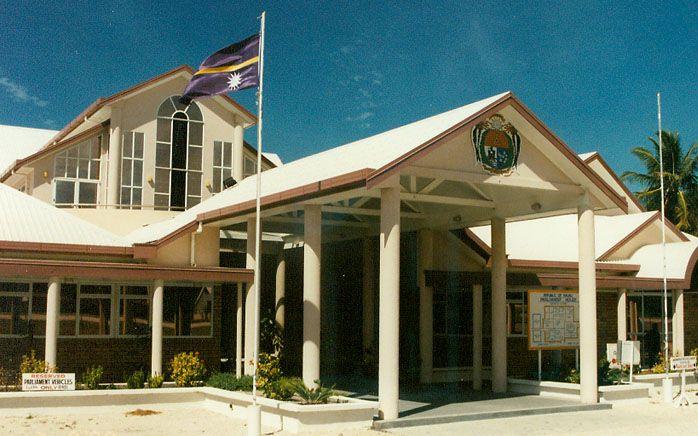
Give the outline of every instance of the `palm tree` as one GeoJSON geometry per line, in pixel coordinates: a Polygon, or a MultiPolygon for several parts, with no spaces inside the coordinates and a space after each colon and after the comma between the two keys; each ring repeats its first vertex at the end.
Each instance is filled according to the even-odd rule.
{"type": "MultiPolygon", "coordinates": [[[[662,140],[664,175],[665,201],[665,216],[680,230],[692,233],[698,230],[698,178],[696,174],[698,167],[698,143],[694,143],[684,154],[678,132],[672,132],[662,131],[662,140]]],[[[625,171],[621,177],[624,181],[639,184],[643,189],[634,193],[640,201],[648,210],[659,210],[661,205],[659,151],[658,135],[646,138],[652,143],[649,149],[641,146],[633,149],[632,153],[645,165],[646,172],[625,171]]]]}

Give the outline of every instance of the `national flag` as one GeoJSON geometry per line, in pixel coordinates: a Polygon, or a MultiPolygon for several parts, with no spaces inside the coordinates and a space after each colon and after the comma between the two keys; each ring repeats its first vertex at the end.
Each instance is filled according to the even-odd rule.
{"type": "Polygon", "coordinates": [[[256,86],[259,84],[259,57],[260,35],[254,34],[246,39],[219,50],[204,60],[186,87],[180,101],[184,104],[189,104],[193,99],[221,94],[256,86]]]}

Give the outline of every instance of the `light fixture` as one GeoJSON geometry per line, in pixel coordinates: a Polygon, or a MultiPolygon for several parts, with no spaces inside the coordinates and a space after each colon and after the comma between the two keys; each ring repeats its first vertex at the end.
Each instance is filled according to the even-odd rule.
{"type": "Polygon", "coordinates": [[[44,178],[45,179],[46,179],[50,176],[49,175],[48,171],[43,171],[43,174],[42,174],[44,178]]]}
{"type": "Polygon", "coordinates": [[[542,205],[540,203],[536,202],[533,202],[535,203],[531,204],[531,209],[536,212],[540,211],[542,209],[542,205]]]}

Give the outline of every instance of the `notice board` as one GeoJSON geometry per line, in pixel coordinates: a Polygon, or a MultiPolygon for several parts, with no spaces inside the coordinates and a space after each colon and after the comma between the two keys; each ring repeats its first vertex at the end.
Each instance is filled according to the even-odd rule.
{"type": "Polygon", "coordinates": [[[528,329],[529,349],[534,350],[574,349],[579,347],[579,304],[577,291],[563,290],[528,290],[528,329]]]}

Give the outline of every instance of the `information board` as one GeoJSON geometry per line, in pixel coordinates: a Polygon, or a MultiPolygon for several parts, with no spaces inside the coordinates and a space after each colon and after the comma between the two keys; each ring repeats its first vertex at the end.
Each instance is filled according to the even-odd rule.
{"type": "Polygon", "coordinates": [[[22,373],[22,391],[68,391],[75,390],[75,373],[22,373]]]}
{"type": "Polygon", "coordinates": [[[566,290],[528,290],[528,329],[529,349],[535,350],[542,349],[552,350],[557,349],[574,349],[579,347],[579,315],[578,292],[566,290]]]}
{"type": "Polygon", "coordinates": [[[683,356],[679,357],[672,357],[670,360],[671,370],[680,371],[692,371],[696,369],[696,356],[683,356]]]}

